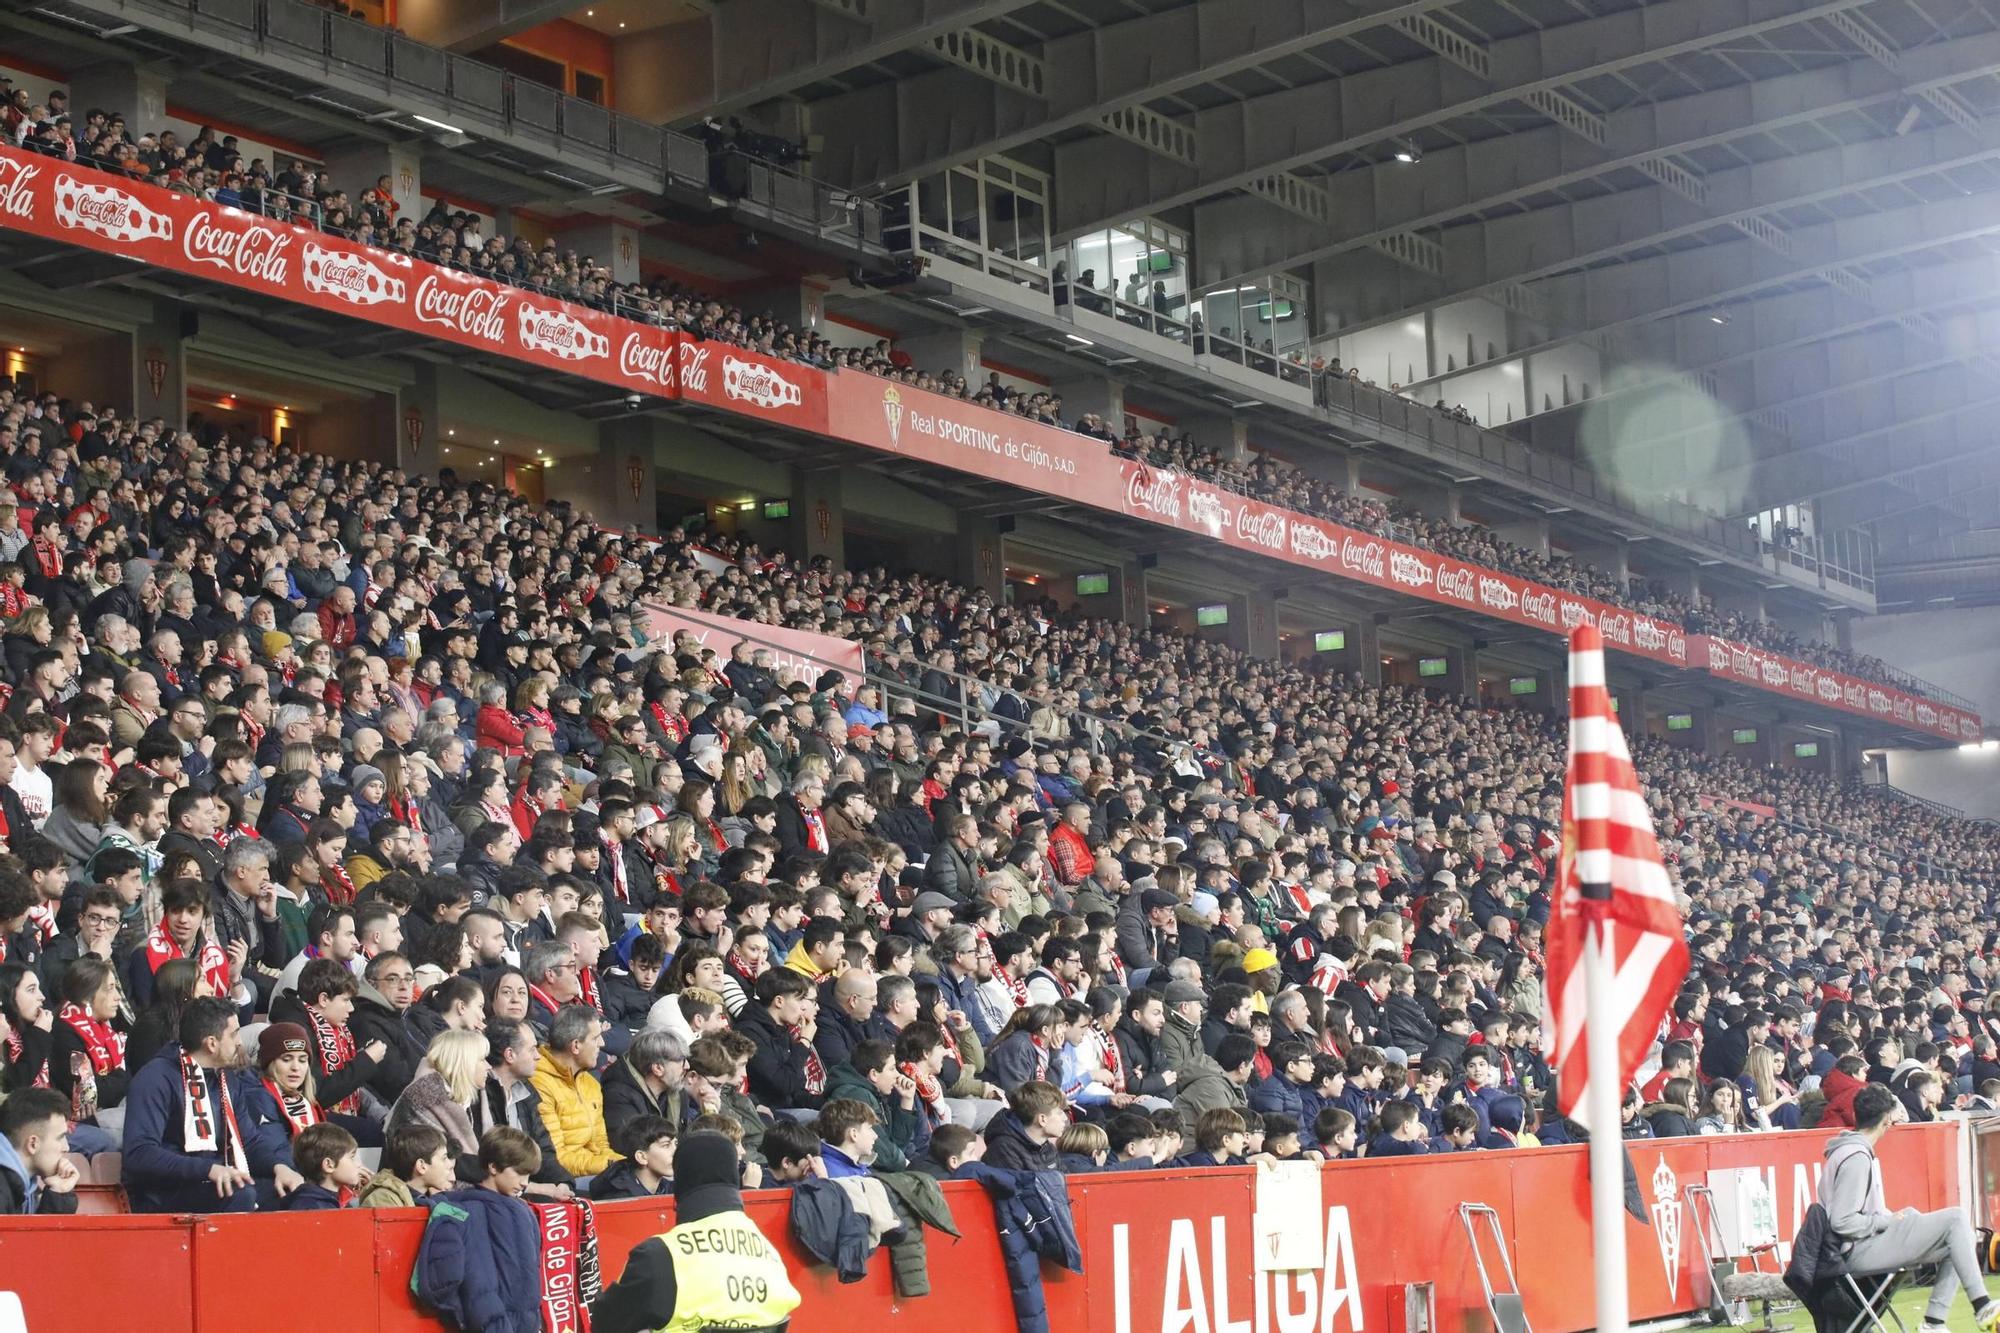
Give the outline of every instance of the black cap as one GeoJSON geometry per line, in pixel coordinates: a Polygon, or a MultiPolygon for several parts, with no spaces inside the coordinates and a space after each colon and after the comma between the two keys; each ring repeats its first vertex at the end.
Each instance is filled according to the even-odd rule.
{"type": "Polygon", "coordinates": [[[683,1136],[677,1145],[674,1158],[674,1192],[677,1222],[687,1222],[718,1213],[741,1210],[738,1157],[734,1143],[720,1132],[698,1131],[683,1136]]]}

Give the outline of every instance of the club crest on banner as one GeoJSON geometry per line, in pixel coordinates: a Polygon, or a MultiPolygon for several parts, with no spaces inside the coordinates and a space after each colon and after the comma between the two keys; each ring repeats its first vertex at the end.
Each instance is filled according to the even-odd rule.
{"type": "Polygon", "coordinates": [[[903,407],[901,395],[897,389],[891,387],[884,390],[883,397],[883,409],[888,428],[891,446],[900,446],[900,431],[903,415],[903,407]]]}
{"type": "Polygon", "coordinates": [[[1652,1223],[1664,1268],[1670,1298],[1677,1299],[1678,1280],[1681,1266],[1683,1206],[1679,1198],[1678,1180],[1663,1154],[1652,1176],[1651,1185],[1653,1200],[1649,1208],[1652,1223]]]}

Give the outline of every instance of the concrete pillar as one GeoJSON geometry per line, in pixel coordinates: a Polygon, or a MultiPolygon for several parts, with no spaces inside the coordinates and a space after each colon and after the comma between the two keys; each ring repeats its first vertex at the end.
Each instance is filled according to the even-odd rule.
{"type": "Polygon", "coordinates": [[[139,418],[159,417],[175,428],[186,420],[186,355],[181,306],[163,302],[156,305],[154,318],[134,332],[131,345],[131,402],[139,418]]]}
{"type": "Polygon", "coordinates": [[[908,355],[917,369],[934,375],[956,370],[975,390],[987,377],[981,365],[982,336],[972,330],[948,330],[896,340],[896,349],[908,355]]]}
{"type": "Polygon", "coordinates": [[[959,581],[969,587],[986,592],[997,600],[1002,596],[1005,582],[1004,542],[995,518],[961,513],[958,517],[956,544],[956,572],[959,581]]]}
{"type": "Polygon", "coordinates": [[[1652,576],[1660,579],[1670,591],[1692,605],[1699,605],[1703,592],[1700,567],[1693,565],[1673,567],[1652,576]]]}
{"type": "Polygon", "coordinates": [[[1625,684],[1611,682],[1612,695],[1617,708],[1617,717],[1628,739],[1645,733],[1646,704],[1646,693],[1642,683],[1625,684]]]}
{"type": "Polygon", "coordinates": [[[87,66],[72,73],[69,80],[70,114],[80,128],[89,110],[96,109],[122,114],[131,138],[154,132],[166,119],[168,76],[162,68],[115,62],[87,66]]]}
{"type": "Polygon", "coordinates": [[[1050,384],[1050,391],[1060,396],[1064,419],[1074,422],[1086,414],[1097,414],[1114,434],[1123,435],[1125,410],[1122,384],[1103,375],[1081,375],[1057,379],[1050,384]]]}
{"type": "Polygon", "coordinates": [[[1457,487],[1448,485],[1416,485],[1403,491],[1399,497],[1427,517],[1455,525],[1460,522],[1459,502],[1460,498],[1457,487]]]}
{"type": "MultiPolygon", "coordinates": [[[[398,217],[409,217],[420,221],[429,209],[422,201],[421,148],[416,144],[390,144],[365,142],[330,153],[325,164],[335,185],[346,193],[350,201],[357,202],[363,192],[373,188],[383,176],[389,178],[392,195],[399,207],[398,217]]],[[[495,220],[482,215],[482,236],[511,235],[497,230],[495,220]]]]}
{"type": "Polygon", "coordinates": [[[439,367],[433,362],[418,359],[411,362],[415,382],[400,388],[397,415],[398,442],[397,455],[398,465],[410,473],[435,476],[440,467],[443,430],[439,393],[439,367]]]}
{"type": "Polygon", "coordinates": [[[1460,697],[1477,698],[1479,693],[1478,674],[1478,658],[1476,649],[1468,645],[1464,647],[1452,647],[1446,650],[1447,675],[1437,681],[1438,686],[1460,697]]]}
{"type": "Polygon", "coordinates": [[[1247,423],[1226,414],[1202,414],[1181,418],[1179,428],[1190,436],[1197,445],[1217,451],[1226,461],[1243,462],[1248,458],[1247,423]]]}
{"type": "Polygon", "coordinates": [[[1148,603],[1147,572],[1151,562],[1150,557],[1143,557],[1125,562],[1115,576],[1119,599],[1117,616],[1121,623],[1143,629],[1150,625],[1150,611],[1148,603]]]}
{"type": "Polygon", "coordinates": [[[1602,543],[1582,543],[1572,548],[1571,555],[1586,565],[1609,574],[1623,584],[1628,575],[1629,567],[1628,550],[1630,544],[1621,538],[1602,543]]]}
{"type": "Polygon", "coordinates": [[[1382,680],[1381,646],[1379,633],[1380,621],[1374,616],[1364,616],[1356,624],[1349,640],[1349,646],[1354,655],[1354,669],[1364,683],[1373,686],[1379,686],[1382,680]]]}
{"type": "Polygon", "coordinates": [[[1546,518],[1528,518],[1515,521],[1491,525],[1490,530],[1497,539],[1523,547],[1546,559],[1549,554],[1549,526],[1546,518]]]}
{"type": "Polygon", "coordinates": [[[657,531],[657,422],[645,416],[624,416],[599,423],[599,455],[586,471],[566,462],[547,471],[545,487],[579,488],[588,498],[577,502],[592,510],[600,523],[617,529],[650,533],[657,531]]]}
{"type": "Polygon", "coordinates": [[[816,283],[796,281],[770,285],[743,293],[736,303],[749,313],[766,313],[795,329],[812,329],[818,326],[822,318],[824,289],[816,283]]]}
{"type": "Polygon", "coordinates": [[[1762,588],[1732,587],[1718,584],[1705,590],[1717,608],[1735,612],[1753,620],[1762,621],[1765,617],[1765,597],[1762,588]]]}
{"type": "Polygon", "coordinates": [[[1277,599],[1273,594],[1255,589],[1230,596],[1227,600],[1229,611],[1226,639],[1230,646],[1260,658],[1275,659],[1279,653],[1277,599]]]}
{"type": "Polygon", "coordinates": [[[796,554],[808,560],[824,556],[837,568],[844,567],[844,511],[840,471],[835,468],[794,467],[791,498],[791,547],[796,554]]]}
{"type": "Polygon", "coordinates": [[[611,269],[613,281],[619,284],[634,284],[641,281],[639,230],[626,223],[612,220],[600,220],[559,233],[557,240],[563,250],[574,250],[580,255],[611,269]]]}
{"type": "Polygon", "coordinates": [[[1831,614],[1834,643],[1843,652],[1852,652],[1852,626],[1856,617],[1852,611],[1841,610],[1831,614]]]}

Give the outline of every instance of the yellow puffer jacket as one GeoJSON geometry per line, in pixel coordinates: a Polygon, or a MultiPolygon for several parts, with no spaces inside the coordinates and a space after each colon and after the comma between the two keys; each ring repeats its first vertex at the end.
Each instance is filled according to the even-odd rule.
{"type": "Polygon", "coordinates": [[[592,1176],[605,1170],[613,1160],[604,1113],[602,1088],[591,1072],[568,1073],[548,1048],[543,1046],[532,1083],[540,1099],[540,1113],[555,1148],[559,1163],[574,1176],[592,1176]]]}

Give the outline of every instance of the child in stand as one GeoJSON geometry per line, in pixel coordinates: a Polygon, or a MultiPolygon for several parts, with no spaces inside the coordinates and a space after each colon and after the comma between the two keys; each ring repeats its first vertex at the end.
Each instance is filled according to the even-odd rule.
{"type": "Polygon", "coordinates": [[[790,1185],[809,1178],[825,1178],[824,1164],[819,1154],[820,1143],[812,1128],[796,1121],[780,1118],[767,1129],[763,1137],[762,1150],[769,1165],[767,1185],[774,1187],[790,1185]]]}
{"type": "Polygon", "coordinates": [[[1357,1147],[1358,1132],[1353,1114],[1342,1108],[1329,1106],[1323,1108],[1316,1117],[1314,1129],[1315,1135],[1327,1160],[1346,1160],[1358,1156],[1357,1147]]]}
{"type": "Polygon", "coordinates": [[[526,1132],[502,1125],[488,1130],[479,1143],[478,1164],[485,1175],[477,1188],[518,1200],[534,1175],[542,1166],[542,1155],[537,1144],[526,1132]]]}
{"type": "Polygon", "coordinates": [[[1154,1156],[1157,1131],[1151,1119],[1143,1113],[1123,1112],[1112,1117],[1107,1129],[1112,1170],[1150,1170],[1157,1165],[1154,1156]]]}
{"type": "Polygon", "coordinates": [[[1323,1161],[1323,1153],[1305,1148],[1302,1143],[1302,1127],[1295,1117],[1282,1114],[1268,1114],[1263,1117],[1264,1133],[1264,1150],[1279,1161],[1323,1161]]]}
{"type": "Polygon", "coordinates": [[[1061,1171],[1065,1174],[1089,1173],[1104,1170],[1109,1154],[1109,1139],[1104,1127],[1092,1122],[1080,1121],[1071,1124],[1063,1133],[1057,1143],[1061,1171]]]}
{"type": "Polygon", "coordinates": [[[745,1134],[740,1122],[726,1112],[708,1112],[696,1118],[689,1126],[689,1132],[716,1132],[729,1139],[737,1154],[740,1189],[757,1189],[763,1186],[763,1168],[749,1157],[745,1144],[745,1134]]]}
{"type": "Polygon", "coordinates": [[[400,1125],[387,1136],[380,1169],[374,1173],[355,1201],[358,1207],[414,1207],[427,1202],[430,1197],[456,1187],[454,1164],[443,1132],[430,1124],[413,1122],[400,1125]]]}
{"type": "Polygon", "coordinates": [[[833,1098],[822,1107],[817,1122],[821,1143],[820,1152],[828,1179],[866,1175],[875,1150],[880,1121],[874,1110],[861,1102],[847,1098],[833,1098]]]}
{"type": "Polygon", "coordinates": [[[1180,1154],[1185,1142],[1184,1126],[1178,1111],[1170,1107],[1154,1111],[1149,1115],[1155,1131],[1154,1149],[1152,1155],[1154,1162],[1159,1165],[1171,1164],[1180,1154]]]}
{"type": "Polygon", "coordinates": [[[1462,1152],[1476,1150],[1479,1130],[1478,1116],[1472,1107],[1462,1104],[1453,1104],[1445,1107],[1440,1115],[1441,1133],[1438,1140],[1433,1142],[1432,1150],[1439,1152],[1462,1152]]]}
{"type": "Polygon", "coordinates": [[[358,1145],[353,1135],[338,1125],[322,1122],[307,1126],[294,1136],[292,1148],[295,1165],[306,1180],[284,1200],[284,1211],[310,1211],[338,1209],[347,1205],[368,1176],[358,1158],[358,1145]]]}
{"type": "Polygon", "coordinates": [[[621,1128],[619,1145],[625,1155],[591,1181],[589,1192],[591,1200],[598,1202],[626,1199],[670,1196],[672,1191],[672,1162],[677,1140],[677,1128],[668,1120],[652,1115],[638,1115],[621,1128]]]}
{"type": "Polygon", "coordinates": [[[1247,1143],[1247,1129],[1243,1116],[1232,1108],[1215,1108],[1202,1113],[1197,1121],[1195,1135],[1196,1151],[1185,1155],[1174,1162],[1176,1167],[1197,1167],[1242,1164],[1247,1143]]]}
{"type": "Polygon", "coordinates": [[[916,1168],[939,1180],[953,1179],[960,1167],[984,1157],[985,1141],[967,1125],[951,1123],[940,1126],[934,1131],[924,1157],[914,1164],[916,1168]]]}
{"type": "Polygon", "coordinates": [[[1406,1101],[1390,1101],[1383,1105],[1377,1118],[1374,1135],[1368,1144],[1368,1157],[1381,1158],[1411,1155],[1425,1155],[1428,1151],[1423,1123],[1417,1105],[1406,1101]]]}

